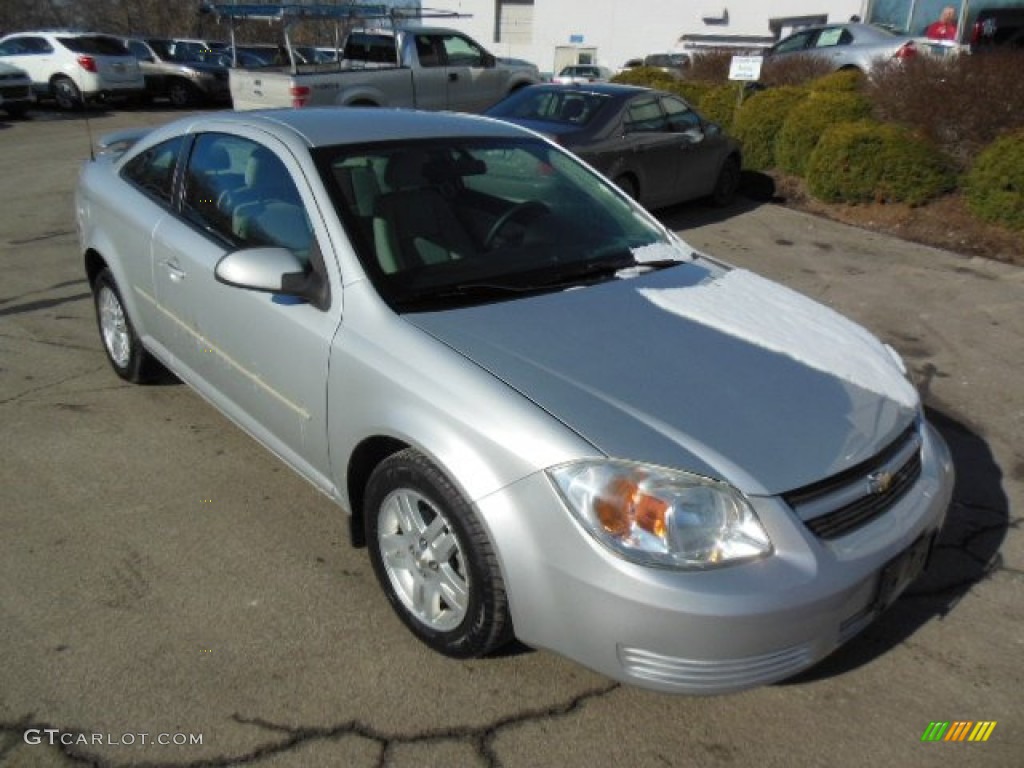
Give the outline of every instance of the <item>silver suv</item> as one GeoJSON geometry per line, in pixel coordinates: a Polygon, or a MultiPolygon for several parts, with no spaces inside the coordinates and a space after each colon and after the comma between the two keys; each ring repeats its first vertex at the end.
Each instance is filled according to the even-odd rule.
{"type": "Polygon", "coordinates": [[[138,60],[144,76],[148,97],[166,97],[174,107],[181,108],[189,107],[199,103],[230,102],[230,96],[227,67],[213,63],[198,61],[183,52],[179,54],[179,48],[172,40],[156,38],[124,38],[123,41],[131,54],[138,60]]]}
{"type": "Polygon", "coordinates": [[[144,81],[139,64],[120,41],[109,35],[61,30],[45,30],[16,33],[0,38],[0,60],[25,70],[31,78],[37,97],[54,99],[61,109],[76,109],[87,103],[124,99],[143,95],[144,81]]]}

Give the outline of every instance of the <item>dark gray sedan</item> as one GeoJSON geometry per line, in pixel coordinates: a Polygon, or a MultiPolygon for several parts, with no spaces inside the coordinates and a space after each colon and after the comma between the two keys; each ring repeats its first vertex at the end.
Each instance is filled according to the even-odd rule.
{"type": "Polygon", "coordinates": [[[628,85],[596,83],[578,86],[538,85],[520,89],[484,113],[535,130],[570,150],[611,179],[629,195],[650,209],[704,197],[721,206],[732,202],[740,181],[741,155],[738,145],[715,123],[705,120],[684,99],[666,92],[628,85]]]}

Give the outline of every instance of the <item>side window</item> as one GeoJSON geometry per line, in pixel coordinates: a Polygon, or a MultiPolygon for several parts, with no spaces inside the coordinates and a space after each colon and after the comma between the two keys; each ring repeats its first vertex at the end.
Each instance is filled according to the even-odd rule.
{"type": "Polygon", "coordinates": [[[682,132],[692,128],[700,127],[701,121],[699,116],[682,100],[670,97],[662,97],[662,107],[666,114],[669,125],[672,131],[682,132]]]}
{"type": "Polygon", "coordinates": [[[852,38],[846,31],[846,40],[843,39],[845,30],[842,28],[828,28],[821,31],[815,44],[816,48],[831,47],[843,44],[848,44],[852,38]]]}
{"type": "Polygon", "coordinates": [[[137,41],[128,41],[128,48],[134,57],[141,61],[153,61],[153,57],[148,50],[145,45],[137,41]]]}
{"type": "Polygon", "coordinates": [[[776,45],[772,50],[773,53],[787,53],[806,49],[814,32],[808,31],[795,34],[789,38],[776,45]]]}
{"type": "Polygon", "coordinates": [[[297,187],[282,160],[268,148],[250,140],[226,134],[206,133],[198,136],[193,146],[185,176],[184,215],[191,222],[236,247],[278,246],[290,249],[304,261],[308,260],[313,238],[311,227],[297,187]]]}
{"type": "Polygon", "coordinates": [[[454,35],[442,37],[442,42],[448,66],[459,66],[478,67],[482,66],[484,57],[481,49],[466,38],[454,35]]]}
{"type": "Polygon", "coordinates": [[[415,40],[417,55],[421,66],[425,68],[436,67],[441,65],[441,59],[435,45],[435,39],[427,35],[416,35],[415,40]]]}
{"type": "Polygon", "coordinates": [[[172,205],[174,175],[183,140],[180,136],[154,146],[142,152],[127,162],[121,171],[122,177],[159,202],[169,207],[172,205]]]}
{"type": "Polygon", "coordinates": [[[668,123],[657,102],[654,98],[645,97],[634,101],[628,108],[625,123],[625,129],[627,133],[668,132],[668,123]]]}

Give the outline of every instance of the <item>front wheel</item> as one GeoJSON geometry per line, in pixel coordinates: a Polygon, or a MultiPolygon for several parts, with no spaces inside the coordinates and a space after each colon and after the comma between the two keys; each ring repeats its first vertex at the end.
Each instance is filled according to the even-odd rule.
{"type": "Polygon", "coordinates": [[[142,345],[127,314],[118,288],[109,270],[104,269],[96,278],[93,284],[94,301],[100,335],[107,358],[117,375],[126,380],[135,383],[143,383],[157,377],[161,369],[159,364],[142,345]]]}
{"type": "Polygon", "coordinates": [[[512,629],[504,583],[491,545],[477,516],[448,478],[421,453],[409,448],[384,460],[373,472],[368,483],[364,509],[370,558],[374,572],[395,612],[416,637],[436,651],[458,659],[484,656],[511,640],[512,629]]]}

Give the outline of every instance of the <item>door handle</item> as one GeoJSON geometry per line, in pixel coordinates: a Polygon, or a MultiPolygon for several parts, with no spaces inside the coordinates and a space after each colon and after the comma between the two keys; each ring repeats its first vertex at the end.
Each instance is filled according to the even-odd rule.
{"type": "Polygon", "coordinates": [[[458,73],[448,73],[448,78],[449,82],[454,82],[458,80],[459,78],[458,73]]]}
{"type": "Polygon", "coordinates": [[[171,281],[176,282],[182,282],[186,276],[186,272],[179,267],[176,261],[170,260],[164,260],[162,264],[168,272],[171,281]]]}

